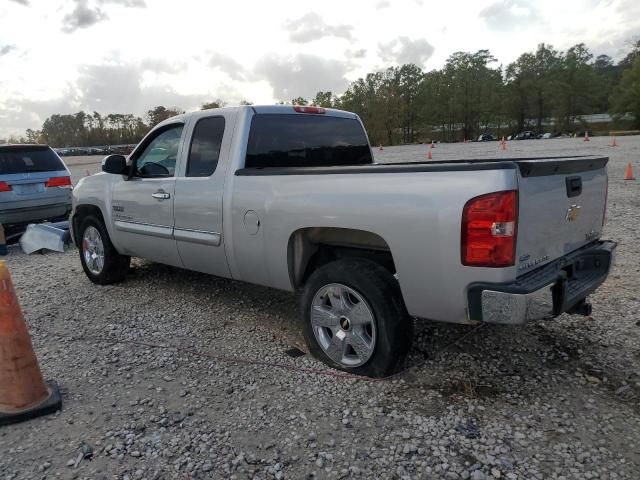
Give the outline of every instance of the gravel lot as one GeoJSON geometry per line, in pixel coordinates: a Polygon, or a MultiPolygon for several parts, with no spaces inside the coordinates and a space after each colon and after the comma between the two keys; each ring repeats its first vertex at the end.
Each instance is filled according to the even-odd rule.
{"type": "MultiPolygon", "coordinates": [[[[621,137],[617,148],[608,147],[609,138],[509,142],[508,152],[499,151],[497,143],[440,145],[433,149],[434,160],[491,156],[597,153],[611,155],[608,221],[604,236],[619,242],[616,267],[604,286],[593,296],[594,314],[589,318],[563,316],[556,320],[515,328],[486,325],[480,328],[419,322],[415,344],[407,364],[414,369],[393,381],[374,382],[340,378],[307,355],[294,358],[285,352],[293,347],[304,348],[297,326],[296,300],[294,295],[136,260],[128,281],[117,286],[97,287],[85,278],[74,248],[64,254],[24,255],[14,246],[7,258],[46,378],[56,379],[63,387],[64,409],[60,414],[0,429],[0,478],[98,478],[139,479],[182,478],[438,478],[478,480],[492,478],[640,478],[640,310],[638,249],[640,220],[640,182],[622,182],[623,168],[630,159],[639,169],[640,137],[621,137]],[[93,459],[76,462],[83,443],[93,448],[93,459]],[[286,366],[230,362],[229,357],[286,366]]],[[[425,157],[426,146],[390,147],[375,152],[379,161],[419,160],[425,157]]]]}

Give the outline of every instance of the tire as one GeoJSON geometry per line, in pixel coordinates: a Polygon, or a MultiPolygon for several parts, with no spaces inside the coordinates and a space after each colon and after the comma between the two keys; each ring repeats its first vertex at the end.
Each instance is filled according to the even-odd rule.
{"type": "Polygon", "coordinates": [[[101,219],[91,216],[87,216],[80,221],[79,238],[79,251],[81,263],[84,271],[88,278],[94,283],[104,285],[116,283],[124,280],[129,269],[130,257],[119,254],[112,244],[105,226],[101,219]]]}
{"type": "Polygon", "coordinates": [[[406,311],[398,283],[391,273],[378,264],[366,259],[348,258],[334,261],[322,266],[312,273],[306,283],[300,300],[302,328],[308,348],[315,357],[332,367],[358,375],[374,377],[384,377],[393,373],[403,362],[410,348],[413,335],[413,321],[406,311]]]}

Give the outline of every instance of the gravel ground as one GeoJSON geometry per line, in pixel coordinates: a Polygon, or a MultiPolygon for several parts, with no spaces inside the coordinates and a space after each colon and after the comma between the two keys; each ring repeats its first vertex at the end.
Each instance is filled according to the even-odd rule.
{"type": "MultiPolygon", "coordinates": [[[[414,369],[393,381],[374,382],[340,378],[307,355],[292,357],[286,351],[296,347],[303,349],[294,295],[136,260],[129,279],[121,285],[101,287],[92,284],[84,277],[75,248],[64,254],[24,255],[13,246],[7,258],[45,376],[57,380],[63,388],[64,410],[59,414],[0,429],[0,478],[194,479],[199,478],[445,478],[452,479],[527,478],[640,478],[640,310],[638,249],[640,217],[640,182],[622,182],[623,168],[630,159],[638,169],[640,138],[624,137],[617,148],[608,148],[608,138],[511,142],[506,153],[495,144],[437,145],[433,160],[464,157],[601,153],[611,155],[608,221],[604,236],[619,242],[616,268],[592,299],[595,313],[589,318],[563,316],[558,319],[517,328],[486,325],[480,328],[419,322],[415,344],[407,364],[414,369]],[[93,459],[77,460],[83,445],[93,448],[93,459]],[[255,364],[226,361],[229,357],[259,362],[255,364]]],[[[376,148],[378,161],[424,158],[426,146],[376,148]]]]}

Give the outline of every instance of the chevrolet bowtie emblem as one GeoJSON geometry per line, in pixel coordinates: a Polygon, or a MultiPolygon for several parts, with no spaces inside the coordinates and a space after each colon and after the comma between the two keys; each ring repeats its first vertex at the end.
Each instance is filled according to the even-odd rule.
{"type": "Polygon", "coordinates": [[[572,222],[576,220],[580,212],[580,208],[582,208],[578,205],[575,204],[570,206],[567,210],[565,219],[570,222],[572,222]]]}

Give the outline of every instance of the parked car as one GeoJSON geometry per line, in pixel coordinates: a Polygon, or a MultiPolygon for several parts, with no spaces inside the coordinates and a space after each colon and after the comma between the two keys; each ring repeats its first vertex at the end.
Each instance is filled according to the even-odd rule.
{"type": "Polygon", "coordinates": [[[47,145],[0,145],[0,224],[7,225],[20,224],[55,219],[68,215],[71,210],[71,190],[72,186],[70,173],[61,158],[47,145]]]}
{"type": "Polygon", "coordinates": [[[518,133],[515,137],[516,140],[520,140],[535,139],[536,137],[535,133],[532,131],[525,131],[518,133]]]}
{"type": "Polygon", "coordinates": [[[498,139],[493,135],[489,133],[483,133],[478,137],[477,141],[481,142],[486,141],[494,141],[498,139]]]}
{"type": "Polygon", "coordinates": [[[386,376],[400,365],[411,344],[414,317],[463,324],[493,323],[517,325],[534,319],[551,318],[565,312],[587,315],[592,311],[585,298],[607,278],[616,243],[599,240],[603,227],[607,185],[606,156],[528,159],[486,159],[376,165],[361,120],[353,113],[322,108],[284,105],[239,107],[207,110],[174,117],[154,127],[128,158],[111,154],[103,160],[103,174],[82,178],[73,192],[72,233],[85,274],[96,284],[109,284],[126,279],[131,255],[182,268],[300,293],[303,332],[311,352],[327,364],[359,375],[386,376]]]}

